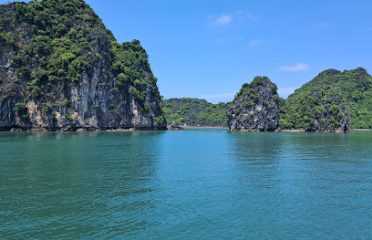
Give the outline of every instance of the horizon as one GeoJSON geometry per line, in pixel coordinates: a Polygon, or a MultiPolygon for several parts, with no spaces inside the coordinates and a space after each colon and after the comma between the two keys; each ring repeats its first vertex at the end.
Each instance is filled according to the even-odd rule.
{"type": "MultiPolygon", "coordinates": [[[[167,0],[160,2],[136,2],[113,0],[108,1],[86,0],[119,42],[124,42],[139,39],[147,52],[152,69],[158,80],[158,86],[161,94],[165,99],[174,98],[201,98],[213,103],[231,101],[244,83],[250,83],[255,76],[267,76],[277,85],[280,97],[286,98],[297,89],[326,69],[333,68],[341,71],[364,67],[369,73],[372,68],[370,57],[372,48],[369,43],[372,39],[372,18],[367,10],[372,8],[372,2],[366,1],[342,3],[332,0],[325,3],[320,0],[298,4],[292,0],[283,2],[265,1],[264,3],[237,1],[232,4],[227,1],[209,3],[208,1],[196,1],[177,3],[167,0]]],[[[1,5],[13,1],[0,1],[1,5]]]]}

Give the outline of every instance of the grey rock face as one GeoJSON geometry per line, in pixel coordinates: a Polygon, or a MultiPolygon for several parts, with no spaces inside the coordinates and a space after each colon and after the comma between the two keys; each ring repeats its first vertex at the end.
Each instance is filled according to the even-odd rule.
{"type": "Polygon", "coordinates": [[[277,93],[277,86],[266,77],[256,77],[251,84],[244,84],[242,88],[233,101],[233,106],[228,111],[228,126],[233,131],[237,131],[241,130],[246,131],[273,131],[277,130],[279,123],[279,97],[277,93]]]}
{"type": "Polygon", "coordinates": [[[110,87],[103,88],[99,85],[102,83],[109,86],[115,83],[115,78],[107,74],[102,64],[98,63],[92,70],[92,75],[85,74],[82,82],[77,85],[70,88],[65,88],[62,86],[57,86],[53,94],[56,94],[55,100],[46,110],[45,103],[42,99],[33,98],[29,93],[26,88],[10,71],[3,73],[2,82],[8,82],[8,86],[4,83],[1,87],[0,116],[0,129],[4,130],[8,130],[12,128],[20,128],[24,129],[39,128],[51,130],[74,130],[80,128],[84,128],[89,130],[98,129],[112,129],[123,128],[150,129],[154,128],[165,129],[166,124],[163,118],[159,103],[156,98],[150,90],[145,90],[146,102],[150,107],[147,113],[135,97],[124,90],[121,92],[113,91],[110,87]],[[21,102],[25,106],[18,106],[21,102]],[[160,122],[155,121],[160,117],[160,122]]]}
{"type": "MultiPolygon", "coordinates": [[[[13,45],[0,40],[0,130],[23,129],[70,130],[85,129],[89,130],[100,129],[166,129],[166,122],[160,106],[160,96],[155,79],[148,63],[147,54],[138,41],[134,41],[130,43],[118,44],[112,36],[106,33],[103,25],[97,24],[91,26],[97,31],[87,32],[86,40],[92,46],[80,54],[89,60],[89,66],[79,73],[79,81],[64,78],[53,81],[50,74],[48,83],[43,83],[42,94],[35,95],[30,87],[31,78],[21,76],[19,64],[16,63],[16,56],[30,48],[34,36],[30,29],[35,29],[31,22],[16,22],[16,11],[15,4],[0,6],[0,16],[2,20],[12,21],[19,25],[6,25],[17,41],[13,45]],[[113,51],[115,43],[120,51],[121,56],[129,57],[121,59],[121,64],[137,78],[127,79],[125,83],[121,83],[117,72],[113,71],[113,62],[118,61],[113,51]],[[135,86],[135,79],[141,83],[135,86]]],[[[45,67],[39,63],[42,56],[34,54],[29,62],[24,63],[23,68],[28,70],[32,74],[37,70],[48,70],[48,66],[45,67]]],[[[75,20],[74,25],[77,29],[84,28],[85,24],[84,20],[75,20]]],[[[91,18],[95,18],[93,12],[91,18]]]]}
{"type": "Polygon", "coordinates": [[[339,100],[334,98],[334,103],[340,104],[340,108],[336,113],[332,108],[332,104],[328,103],[324,104],[321,108],[322,110],[320,114],[316,116],[309,124],[308,128],[305,129],[305,131],[312,132],[346,132],[350,130],[351,126],[351,118],[350,109],[348,105],[339,102],[339,100]],[[340,126],[337,128],[334,126],[336,125],[340,126]]]}

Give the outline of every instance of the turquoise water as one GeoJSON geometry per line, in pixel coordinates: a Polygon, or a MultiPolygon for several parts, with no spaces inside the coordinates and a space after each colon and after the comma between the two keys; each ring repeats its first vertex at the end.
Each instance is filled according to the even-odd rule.
{"type": "Polygon", "coordinates": [[[191,130],[175,132],[89,133],[0,133],[0,239],[339,239],[372,239],[372,132],[356,132],[348,134],[262,133],[233,133],[220,129],[206,130],[191,130]]]}

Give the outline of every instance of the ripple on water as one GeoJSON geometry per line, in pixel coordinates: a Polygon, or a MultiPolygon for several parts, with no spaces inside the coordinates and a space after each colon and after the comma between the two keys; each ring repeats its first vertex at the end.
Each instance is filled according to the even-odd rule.
{"type": "Polygon", "coordinates": [[[177,132],[101,133],[61,133],[0,133],[0,238],[13,239],[194,239],[372,239],[372,134],[368,132],[357,132],[349,134],[257,133],[230,133],[225,130],[213,129],[209,130],[189,130],[177,132]]]}

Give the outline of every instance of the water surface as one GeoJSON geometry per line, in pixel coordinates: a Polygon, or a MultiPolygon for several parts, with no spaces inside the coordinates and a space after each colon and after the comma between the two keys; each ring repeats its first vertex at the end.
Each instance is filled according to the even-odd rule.
{"type": "Polygon", "coordinates": [[[221,129],[210,129],[173,132],[89,133],[0,133],[0,239],[339,239],[372,239],[372,132],[355,132],[347,134],[263,133],[231,133],[221,129]]]}

